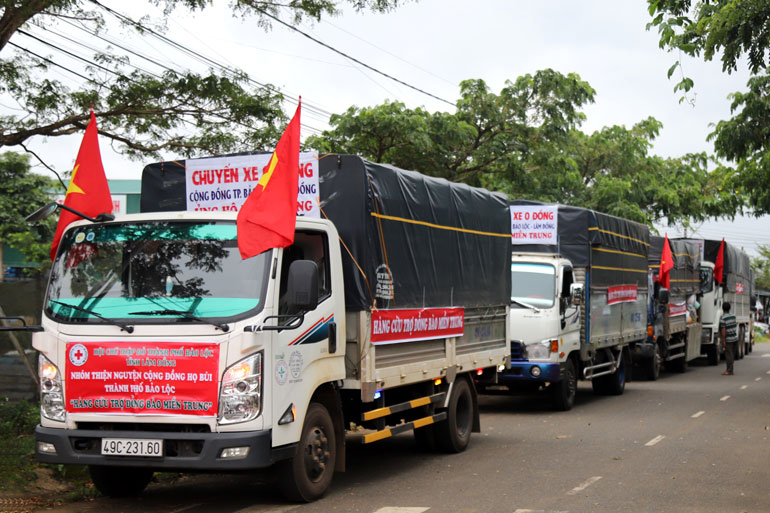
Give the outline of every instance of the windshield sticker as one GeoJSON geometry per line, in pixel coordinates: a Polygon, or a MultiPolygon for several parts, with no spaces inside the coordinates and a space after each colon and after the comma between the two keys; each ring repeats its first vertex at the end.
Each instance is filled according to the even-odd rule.
{"type": "Polygon", "coordinates": [[[95,236],[96,235],[92,232],[89,232],[86,237],[86,240],[90,242],[91,242],[94,240],[95,236]]]}
{"type": "Polygon", "coordinates": [[[75,238],[75,243],[80,244],[78,243],[82,243],[85,239],[85,234],[81,232],[77,234],[75,238]]]}

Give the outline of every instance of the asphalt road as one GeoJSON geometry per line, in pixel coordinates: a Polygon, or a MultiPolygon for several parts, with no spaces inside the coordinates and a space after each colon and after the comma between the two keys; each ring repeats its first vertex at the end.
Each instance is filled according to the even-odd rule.
{"type": "Polygon", "coordinates": [[[468,450],[458,455],[428,454],[417,449],[411,434],[406,434],[366,446],[351,444],[348,450],[348,471],[337,475],[327,496],[313,504],[286,504],[266,476],[241,475],[187,476],[172,485],[152,483],[140,498],[118,500],[105,498],[46,510],[61,512],[131,512],[196,513],[212,511],[240,513],[327,512],[363,513],[580,512],[769,512],[770,505],[770,344],[762,344],[737,364],[735,376],[721,376],[724,364],[714,368],[696,361],[685,374],[663,373],[657,382],[637,381],[628,384],[622,397],[594,397],[589,383],[581,383],[575,408],[569,412],[550,412],[546,401],[533,397],[481,396],[482,432],[474,435],[468,450]]]}

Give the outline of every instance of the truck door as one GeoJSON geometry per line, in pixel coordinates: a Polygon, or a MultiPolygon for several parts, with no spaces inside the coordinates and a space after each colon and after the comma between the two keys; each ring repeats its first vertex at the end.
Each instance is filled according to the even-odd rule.
{"type": "Polygon", "coordinates": [[[278,312],[282,315],[303,314],[304,318],[297,328],[277,331],[273,341],[273,361],[265,363],[265,374],[272,382],[273,398],[273,418],[276,422],[293,406],[296,411],[296,420],[289,424],[273,427],[273,446],[297,441],[308,403],[315,389],[321,384],[344,378],[344,333],[338,333],[337,324],[344,325],[336,316],[344,315],[344,309],[338,314],[339,305],[344,305],[342,298],[343,290],[332,290],[328,235],[324,232],[297,231],[294,244],[284,249],[280,265],[278,312]],[[315,263],[318,269],[318,305],[312,312],[292,312],[287,301],[287,285],[290,264],[296,260],[309,260],[315,263]]]}

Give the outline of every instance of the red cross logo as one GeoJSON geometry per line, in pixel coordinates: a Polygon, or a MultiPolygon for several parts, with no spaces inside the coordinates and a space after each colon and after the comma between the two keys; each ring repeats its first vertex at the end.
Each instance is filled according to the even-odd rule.
{"type": "Polygon", "coordinates": [[[88,358],[88,351],[86,347],[82,344],[76,344],[70,348],[69,353],[69,359],[72,364],[76,366],[81,366],[85,363],[88,358]]]}

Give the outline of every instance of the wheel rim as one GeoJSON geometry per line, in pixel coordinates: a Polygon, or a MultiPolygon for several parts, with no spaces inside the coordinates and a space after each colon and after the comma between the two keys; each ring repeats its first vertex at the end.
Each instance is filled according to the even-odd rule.
{"type": "Polygon", "coordinates": [[[330,455],[328,448],[329,444],[328,439],[322,427],[316,426],[309,431],[304,452],[304,461],[306,474],[311,481],[318,482],[328,466],[330,455]]]}

